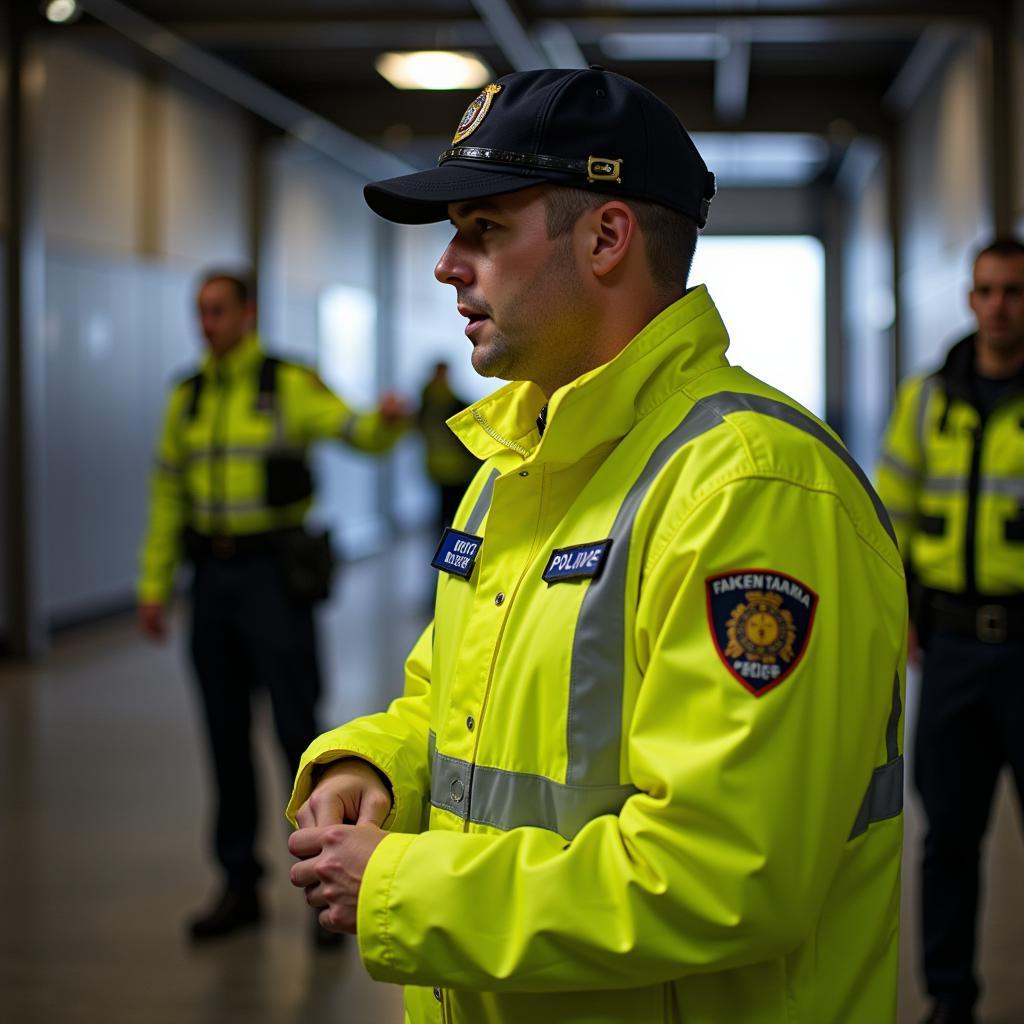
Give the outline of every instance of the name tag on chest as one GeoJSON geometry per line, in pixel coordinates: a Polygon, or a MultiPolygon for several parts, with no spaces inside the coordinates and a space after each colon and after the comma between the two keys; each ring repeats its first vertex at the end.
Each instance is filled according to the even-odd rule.
{"type": "Polygon", "coordinates": [[[446,528],[431,564],[434,568],[465,579],[469,579],[475,567],[476,560],[484,538],[448,528],[446,528]]]}
{"type": "Polygon", "coordinates": [[[613,540],[609,539],[560,549],[553,550],[542,578],[549,584],[588,578],[597,579],[603,569],[613,540]]]}

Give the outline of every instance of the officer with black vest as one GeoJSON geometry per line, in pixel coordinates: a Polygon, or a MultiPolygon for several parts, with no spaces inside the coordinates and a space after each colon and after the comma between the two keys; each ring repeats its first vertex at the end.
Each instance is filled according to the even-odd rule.
{"type": "Polygon", "coordinates": [[[213,847],[223,873],[223,887],[213,903],[189,923],[192,940],[215,938],[259,921],[261,914],[257,885],[262,869],[255,851],[259,804],[250,743],[250,692],[261,687],[268,692],[287,773],[293,775],[303,750],[318,733],[314,712],[320,685],[312,605],[327,594],[333,562],[328,537],[307,532],[302,526],[314,494],[306,450],[315,441],[334,438],[371,454],[387,450],[407,426],[408,414],[400,401],[387,395],[376,412],[358,413],[327,389],[312,369],[266,355],[254,330],[255,306],[244,276],[218,270],[205,275],[198,292],[198,313],[209,352],[199,371],[177,384],[170,393],[152,475],[149,522],[140,560],[138,604],[140,627],[154,641],[166,636],[166,611],[179,561],[186,558],[193,566],[191,653],[201,696],[217,797],[213,847]]]}
{"type": "Polygon", "coordinates": [[[916,741],[915,777],[928,820],[922,868],[923,953],[927,988],[935,1003],[928,1024],[972,1024],[979,989],[973,966],[979,887],[979,853],[998,776],[1005,764],[1012,770],[1019,795],[1024,798],[1024,542],[1024,243],[1008,238],[981,249],[975,260],[969,299],[978,330],[954,345],[938,372],[912,378],[901,387],[885,441],[877,488],[891,512],[912,583],[912,658],[916,646],[922,661],[921,698],[916,741]]]}

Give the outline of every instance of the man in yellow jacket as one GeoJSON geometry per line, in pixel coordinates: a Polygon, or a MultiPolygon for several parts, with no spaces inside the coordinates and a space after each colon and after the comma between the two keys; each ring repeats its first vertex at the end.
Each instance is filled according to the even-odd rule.
{"type": "Polygon", "coordinates": [[[975,259],[969,300],[978,329],[952,347],[938,372],[913,377],[901,386],[887,433],[878,476],[879,490],[893,518],[910,576],[914,624],[911,655],[923,654],[920,704],[914,752],[914,777],[929,821],[922,864],[922,948],[927,989],[936,1003],[927,1024],[974,1024],[973,1007],[979,992],[974,966],[980,847],[988,822],[995,785],[1005,764],[1013,771],[1019,795],[1024,798],[1024,482],[1024,243],[1008,238],[983,248],[975,259]]]}
{"type": "Polygon", "coordinates": [[[291,804],[293,877],[328,928],[357,932],[361,956],[373,978],[406,984],[407,1021],[458,1023],[890,1024],[895,1018],[902,791],[901,719],[906,599],[902,568],[886,511],[833,432],[791,400],[726,362],[727,332],[705,288],[685,286],[697,233],[706,217],[715,182],[672,110],[630,79],[593,69],[514,73],[487,87],[470,105],[437,169],[367,186],[367,201],[379,214],[402,223],[451,219],[456,231],[435,272],[455,288],[477,372],[514,381],[450,420],[452,428],[484,463],[432,560],[438,572],[435,619],[409,656],[405,694],[387,710],[326,733],[305,752],[291,804]]]}
{"type": "Polygon", "coordinates": [[[387,449],[401,432],[405,409],[388,395],[377,412],[359,415],[326,388],[313,370],[266,355],[254,330],[255,312],[244,277],[216,270],[205,276],[197,295],[199,318],[209,352],[199,371],[176,385],[169,396],[152,476],[149,523],[141,553],[138,585],[139,621],[146,636],[158,641],[166,635],[166,609],[179,563],[185,557],[193,564],[191,651],[202,703],[217,794],[213,847],[223,875],[223,887],[213,904],[189,923],[192,940],[213,939],[260,920],[257,882],[263,870],[255,852],[258,802],[250,744],[250,689],[267,689],[288,773],[294,773],[302,751],[316,734],[315,708],[320,682],[311,604],[327,590],[331,554],[325,537],[310,538],[301,527],[312,500],[312,481],[305,457],[310,443],[335,438],[370,453],[387,449]]]}

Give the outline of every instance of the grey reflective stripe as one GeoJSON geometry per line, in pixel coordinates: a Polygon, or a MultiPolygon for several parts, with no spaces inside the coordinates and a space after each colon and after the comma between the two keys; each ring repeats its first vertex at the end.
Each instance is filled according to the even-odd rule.
{"type": "Polygon", "coordinates": [[[920,476],[919,471],[889,453],[883,453],[880,461],[882,465],[899,475],[905,478],[914,480],[920,476]]]}
{"type": "Polygon", "coordinates": [[[875,769],[865,797],[849,837],[852,840],[866,831],[870,824],[896,817],[903,811],[904,764],[902,755],[884,765],[875,769]]]}
{"type": "Polygon", "coordinates": [[[985,476],[980,483],[980,492],[990,494],[1012,497],[1019,501],[1024,503],[1024,477],[1003,477],[985,476]]]}
{"type": "Polygon", "coordinates": [[[928,407],[931,396],[935,389],[938,380],[933,376],[928,376],[922,383],[918,403],[916,425],[917,440],[919,451],[924,453],[926,445],[926,431],[928,407]]]}
{"type": "Polygon", "coordinates": [[[880,523],[895,543],[896,537],[884,505],[860,466],[841,443],[816,421],[803,412],[777,400],[751,395],[724,393],[711,398],[722,401],[724,412],[747,410],[774,417],[802,430],[815,438],[827,447],[842,461],[859,482],[873,504],[880,523]]]}
{"type": "Polygon", "coordinates": [[[490,505],[495,481],[499,475],[499,471],[495,469],[491,473],[486,481],[468,518],[463,528],[465,533],[476,534],[490,505]]]}
{"type": "Polygon", "coordinates": [[[686,444],[723,423],[730,413],[748,411],[778,419],[813,436],[843,461],[864,488],[886,533],[895,541],[895,533],[886,510],[861,469],[839,442],[809,416],[783,402],[750,394],[722,392],[698,400],[677,428],[660,442],[623,501],[609,534],[612,542],[602,576],[588,586],[577,621],[570,674],[570,690],[567,720],[567,782],[571,784],[607,785],[618,781],[621,742],[622,680],[625,664],[625,606],[626,578],[633,523],[644,496],[667,462],[686,444]]]}
{"type": "Polygon", "coordinates": [[[966,477],[928,476],[922,482],[922,489],[940,493],[966,493],[968,484],[966,477]]]}
{"type": "Polygon", "coordinates": [[[339,432],[340,437],[351,444],[355,444],[355,436],[359,420],[358,414],[350,413],[343,423],[339,432]]]}
{"type": "Polygon", "coordinates": [[[574,787],[541,776],[478,765],[437,753],[433,734],[427,739],[432,762],[431,805],[451,812],[465,821],[496,827],[506,831],[521,827],[539,827],[553,832],[571,840],[588,821],[605,814],[618,814],[627,799],[638,792],[634,786],[626,785],[574,787]]]}
{"type": "Polygon", "coordinates": [[[886,764],[875,769],[848,839],[855,838],[864,832],[871,823],[888,819],[899,815],[903,808],[903,793],[904,771],[903,758],[898,749],[898,727],[902,709],[899,673],[894,678],[892,703],[886,730],[886,764]]]}

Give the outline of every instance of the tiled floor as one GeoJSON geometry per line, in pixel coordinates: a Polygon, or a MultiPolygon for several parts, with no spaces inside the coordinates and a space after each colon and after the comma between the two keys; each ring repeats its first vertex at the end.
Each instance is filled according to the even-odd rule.
{"type": "MultiPolygon", "coordinates": [[[[202,823],[207,807],[202,758],[181,633],[164,649],[147,646],[127,618],[60,635],[49,657],[36,666],[0,666],[0,1022],[22,1024],[400,1024],[400,992],[367,979],[351,941],[341,950],[316,953],[309,943],[309,912],[287,882],[286,830],[280,815],[285,786],[263,716],[260,750],[265,792],[264,848],[273,870],[266,890],[272,916],[264,929],[196,950],[184,943],[181,920],[210,890],[215,878],[203,861],[202,823]]],[[[322,613],[321,631],[328,679],[322,718],[330,723],[379,707],[400,689],[403,656],[425,619],[427,541],[412,539],[397,545],[394,552],[347,567],[338,598],[322,613]]],[[[989,844],[989,879],[982,956],[987,985],[984,1024],[1024,1024],[1024,854],[1015,809],[1003,793],[989,844]]],[[[906,927],[901,1024],[916,1023],[923,1005],[913,968],[914,928],[906,927]]],[[[913,907],[916,872],[913,855],[907,861],[905,905],[913,907]]],[[[915,854],[919,820],[912,802],[908,816],[908,853],[915,854]]]]}

